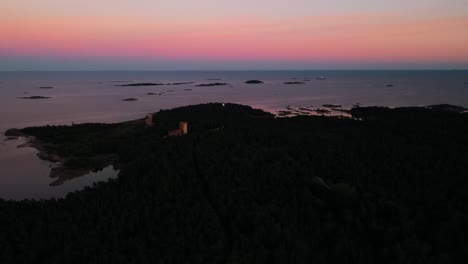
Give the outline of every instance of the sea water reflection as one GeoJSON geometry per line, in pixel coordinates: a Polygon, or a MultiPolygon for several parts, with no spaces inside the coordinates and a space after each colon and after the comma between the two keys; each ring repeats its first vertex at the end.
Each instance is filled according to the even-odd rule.
{"type": "Polygon", "coordinates": [[[174,72],[163,71],[155,72],[0,72],[0,197],[6,199],[42,198],[63,197],[67,192],[78,190],[96,181],[105,180],[117,176],[117,172],[110,167],[100,172],[73,179],[58,187],[48,186],[54,180],[49,177],[51,163],[36,158],[37,150],[30,148],[16,149],[21,140],[6,140],[2,132],[10,128],[21,128],[30,126],[95,122],[120,122],[144,117],[147,113],[186,105],[213,102],[228,102],[244,104],[274,112],[288,110],[289,105],[293,109],[308,108],[323,108],[323,104],[336,104],[348,109],[358,102],[364,106],[372,105],[391,106],[415,106],[446,103],[468,107],[468,71],[240,71],[174,72]],[[192,82],[196,83],[175,86],[135,87],[124,87],[115,85],[135,82],[159,82],[163,83],[192,82]],[[200,87],[194,84],[215,82],[227,82],[226,86],[200,87]],[[25,96],[42,96],[51,98],[43,100],[33,100],[17,99],[25,96]],[[309,79],[300,85],[288,85],[283,83],[290,81],[309,79]],[[254,79],[263,80],[263,84],[248,85],[245,81],[254,79]],[[122,99],[131,97],[139,100],[134,102],[123,102],[122,99]],[[325,76],[327,80],[316,80],[317,76],[325,76]],[[48,89],[39,89],[46,86],[54,88],[48,89]]]}
{"type": "Polygon", "coordinates": [[[55,180],[49,177],[52,164],[51,162],[41,160],[36,155],[38,151],[36,149],[28,147],[24,148],[18,148],[17,146],[27,142],[27,138],[7,139],[1,134],[0,139],[0,198],[16,200],[31,199],[44,199],[65,197],[67,193],[83,189],[86,186],[91,186],[94,182],[105,181],[111,178],[116,178],[118,173],[111,165],[98,172],[92,172],[65,182],[65,183],[59,186],[49,186],[55,180]]]}

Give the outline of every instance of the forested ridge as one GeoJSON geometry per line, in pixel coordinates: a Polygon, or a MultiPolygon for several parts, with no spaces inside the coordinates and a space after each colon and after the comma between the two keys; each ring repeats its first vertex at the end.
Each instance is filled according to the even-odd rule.
{"type": "Polygon", "coordinates": [[[90,165],[92,155],[112,155],[120,171],[118,178],[68,195],[65,199],[12,201],[0,200],[0,263],[325,263],[465,263],[468,258],[468,115],[439,109],[363,107],[351,109],[352,118],[300,116],[288,118],[276,118],[271,114],[245,106],[213,103],[160,111],[154,115],[155,127],[145,128],[142,120],[118,124],[91,124],[26,128],[21,131],[41,140],[48,151],[69,158],[71,166],[90,165]],[[190,134],[180,137],[164,137],[167,131],[178,127],[178,121],[188,121],[190,134]]]}

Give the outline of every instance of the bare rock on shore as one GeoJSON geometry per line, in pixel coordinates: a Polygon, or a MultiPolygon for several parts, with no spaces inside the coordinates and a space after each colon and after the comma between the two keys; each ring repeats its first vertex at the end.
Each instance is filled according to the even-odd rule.
{"type": "Polygon", "coordinates": [[[155,86],[166,85],[163,83],[132,83],[130,84],[117,85],[115,86],[126,87],[131,87],[148,86],[155,86]]]}
{"type": "Polygon", "coordinates": [[[332,111],[325,109],[315,109],[314,111],[318,114],[323,115],[332,113],[330,112],[332,111]]]}
{"type": "Polygon", "coordinates": [[[461,113],[466,111],[468,109],[460,106],[459,106],[447,104],[439,104],[437,105],[431,105],[426,108],[428,108],[433,110],[437,110],[450,111],[457,112],[461,113]]]}
{"type": "Polygon", "coordinates": [[[166,85],[181,85],[192,84],[196,82],[176,82],[174,83],[169,83],[166,85]]]}
{"type": "Polygon", "coordinates": [[[290,82],[284,82],[284,84],[292,85],[303,84],[304,84],[304,82],[298,81],[294,81],[290,82]]]}
{"type": "Polygon", "coordinates": [[[323,104],[322,106],[326,108],[341,108],[342,106],[343,105],[328,104],[323,104]]]}
{"type": "Polygon", "coordinates": [[[61,162],[62,160],[58,155],[54,154],[49,154],[41,151],[36,154],[39,159],[44,160],[56,163],[57,162],[61,162]]]}
{"type": "Polygon", "coordinates": [[[20,97],[17,99],[48,99],[52,97],[40,96],[30,96],[28,97],[20,97]]]}
{"type": "Polygon", "coordinates": [[[218,83],[214,83],[200,84],[199,84],[195,86],[203,87],[218,86],[223,86],[228,84],[226,83],[222,83],[216,82],[218,83]]]}

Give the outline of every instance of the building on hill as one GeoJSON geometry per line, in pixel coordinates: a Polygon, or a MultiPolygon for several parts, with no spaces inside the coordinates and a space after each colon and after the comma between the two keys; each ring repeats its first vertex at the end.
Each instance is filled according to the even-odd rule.
{"type": "Polygon", "coordinates": [[[145,121],[146,128],[147,127],[152,127],[154,126],[153,119],[153,114],[151,113],[149,113],[146,118],[145,121]]]}
{"type": "Polygon", "coordinates": [[[168,136],[180,136],[187,135],[188,133],[188,123],[184,121],[180,121],[182,122],[179,122],[179,128],[177,129],[172,130],[168,131],[168,136]]]}
{"type": "Polygon", "coordinates": [[[189,134],[188,133],[188,123],[184,121],[181,121],[179,124],[179,129],[181,129],[183,135],[189,134]]]}

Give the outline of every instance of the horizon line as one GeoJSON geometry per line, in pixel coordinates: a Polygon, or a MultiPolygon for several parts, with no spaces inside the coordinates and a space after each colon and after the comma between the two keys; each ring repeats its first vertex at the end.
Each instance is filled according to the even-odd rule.
{"type": "Polygon", "coordinates": [[[468,68],[464,69],[448,69],[444,68],[438,69],[423,69],[425,68],[417,69],[406,69],[402,68],[400,69],[396,68],[390,69],[368,69],[362,68],[364,69],[221,69],[223,70],[215,69],[169,69],[165,70],[161,69],[127,69],[123,70],[103,69],[95,69],[87,70],[83,69],[73,70],[74,69],[68,70],[53,69],[43,70],[32,69],[12,70],[0,70],[0,72],[146,72],[177,72],[175,71],[184,72],[242,72],[265,71],[377,71],[441,71],[468,71],[468,68]]]}

